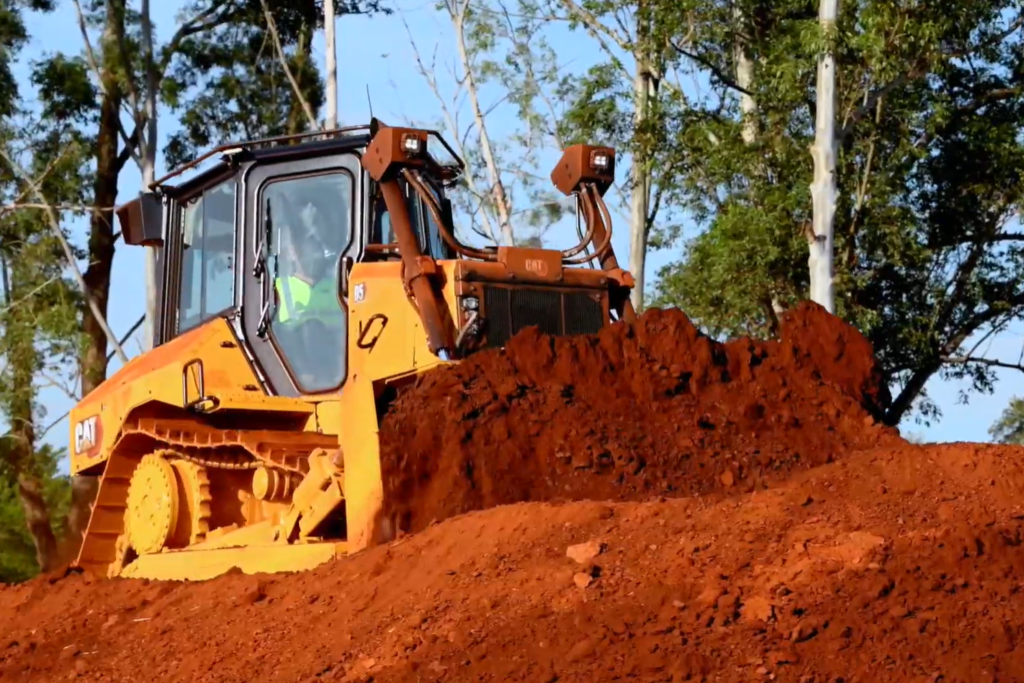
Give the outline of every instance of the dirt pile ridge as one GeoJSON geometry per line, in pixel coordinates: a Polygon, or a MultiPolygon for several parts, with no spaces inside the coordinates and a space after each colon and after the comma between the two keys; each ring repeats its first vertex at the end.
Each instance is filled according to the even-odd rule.
{"type": "Polygon", "coordinates": [[[856,453],[832,464],[796,474],[783,485],[714,502],[701,498],[631,503],[518,504],[460,516],[403,539],[297,576],[252,577],[231,575],[198,585],[93,580],[77,575],[0,590],[0,680],[42,682],[77,680],[101,682],[156,681],[307,683],[326,681],[392,683],[417,681],[586,683],[614,680],[827,683],[1024,681],[1021,614],[1024,577],[1024,471],[1020,447],[909,446],[856,453]]]}
{"type": "Polygon", "coordinates": [[[898,432],[876,423],[890,400],[869,344],[857,330],[809,302],[783,315],[779,342],[757,342],[746,339],[720,344],[706,337],[678,310],[650,310],[634,326],[613,325],[595,336],[554,338],[531,328],[512,339],[504,351],[484,351],[454,367],[429,373],[400,395],[383,422],[380,434],[388,520],[403,530],[416,532],[434,521],[469,511],[522,501],[581,500],[638,500],[657,495],[691,495],[729,487],[750,490],[793,470],[822,464],[847,451],[900,443],[898,432]]]}

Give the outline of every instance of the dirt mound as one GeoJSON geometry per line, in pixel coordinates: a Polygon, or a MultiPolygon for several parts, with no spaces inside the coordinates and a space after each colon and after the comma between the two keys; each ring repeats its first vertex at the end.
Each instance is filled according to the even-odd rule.
{"type": "Polygon", "coordinates": [[[95,580],[74,574],[0,590],[0,681],[49,682],[72,679],[114,683],[143,680],[224,683],[408,682],[412,681],[588,683],[607,680],[817,683],[922,682],[967,683],[1024,681],[1024,630],[1019,617],[1024,606],[1024,469],[1020,447],[907,447],[856,453],[832,464],[797,474],[780,486],[711,503],[705,498],[629,503],[517,504],[453,518],[423,532],[301,575],[265,577],[227,576],[199,585],[95,580]]]}
{"type": "Polygon", "coordinates": [[[788,312],[781,321],[781,342],[759,342],[745,339],[719,344],[705,336],[678,310],[648,310],[634,327],[619,323],[589,337],[554,338],[531,328],[512,339],[504,351],[485,351],[454,367],[428,373],[398,396],[380,431],[386,501],[385,518],[405,531],[419,531],[432,522],[472,510],[522,501],[579,500],[636,500],[658,495],[691,495],[734,486],[746,491],[790,471],[826,463],[843,452],[899,442],[897,431],[876,424],[889,401],[869,343],[853,328],[811,303],[788,312]]]}

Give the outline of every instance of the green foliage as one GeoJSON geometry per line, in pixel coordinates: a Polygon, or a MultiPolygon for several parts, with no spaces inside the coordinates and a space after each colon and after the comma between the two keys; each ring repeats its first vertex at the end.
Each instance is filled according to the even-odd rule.
{"type": "Polygon", "coordinates": [[[1024,445],[1024,399],[1015,396],[1004,410],[1000,417],[990,428],[988,433],[995,442],[1006,444],[1024,445]]]}
{"type": "MultiPolygon", "coordinates": [[[[16,484],[7,477],[0,477],[0,583],[13,583],[29,579],[38,572],[34,545],[26,527],[23,509],[17,495],[16,484]]],[[[70,484],[68,476],[58,474],[58,465],[64,454],[45,445],[38,452],[35,460],[36,472],[44,484],[44,495],[51,518],[51,525],[55,536],[62,536],[70,502],[70,484]]]]}
{"type": "Polygon", "coordinates": [[[688,198],[680,193],[679,178],[688,174],[695,160],[685,154],[686,149],[681,143],[687,136],[688,96],[683,88],[679,54],[669,46],[682,35],[689,20],[681,4],[667,1],[606,0],[575,3],[544,2],[535,6],[542,16],[564,16],[573,31],[584,31],[595,39],[605,58],[582,73],[564,74],[557,88],[558,96],[569,104],[558,128],[567,143],[605,144],[615,147],[621,160],[631,162],[630,167],[620,163],[620,176],[625,176],[624,190],[631,190],[645,179],[649,186],[649,205],[644,228],[650,249],[664,248],[674,243],[681,233],[688,198]],[[644,95],[637,88],[639,75],[648,74],[651,82],[644,95]]]}
{"type": "MultiPolygon", "coordinates": [[[[235,140],[251,140],[306,131],[307,122],[279,59],[259,0],[237,0],[214,29],[186,36],[178,46],[162,85],[161,99],[177,114],[182,130],[172,135],[164,151],[168,167],[180,165],[197,156],[205,148],[235,140]]],[[[324,104],[324,84],[312,52],[312,33],[323,25],[323,2],[271,0],[268,4],[274,19],[288,66],[315,115],[324,104]]],[[[389,11],[382,8],[378,0],[354,0],[335,3],[337,16],[389,11]]],[[[206,10],[212,0],[198,0],[186,8],[185,15],[193,16],[206,10]]]]}
{"type": "Polygon", "coordinates": [[[988,390],[994,380],[991,367],[975,360],[967,340],[999,331],[1024,311],[1024,237],[1011,230],[1024,193],[1024,169],[1021,19],[1019,5],[1003,0],[979,0],[959,5],[955,14],[942,5],[908,6],[873,0],[843,3],[837,31],[824,37],[817,24],[817,1],[801,0],[768,3],[748,0],[738,3],[683,2],[670,11],[685,13],[692,23],[686,40],[674,44],[708,85],[681,115],[679,151],[687,171],[677,179],[678,198],[703,231],[685,244],[683,259],[662,270],[655,303],[680,306],[710,330],[725,334],[769,334],[774,310],[806,296],[812,162],[808,150],[814,131],[816,59],[831,44],[837,64],[838,202],[835,219],[835,272],[838,313],[868,334],[897,396],[887,421],[896,424],[915,407],[925,419],[939,415],[923,388],[932,375],[968,379],[975,390],[988,390]],[[736,74],[736,50],[748,56],[754,72],[749,94],[756,106],[752,120],[743,120],[736,74]],[[746,123],[757,133],[748,144],[741,135],[746,123]]]}

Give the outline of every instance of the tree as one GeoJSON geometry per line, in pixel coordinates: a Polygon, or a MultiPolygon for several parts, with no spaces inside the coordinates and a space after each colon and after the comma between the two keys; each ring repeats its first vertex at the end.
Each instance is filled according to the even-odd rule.
{"type": "MultiPolygon", "coordinates": [[[[20,198],[38,192],[44,204],[80,203],[81,178],[79,170],[84,160],[73,135],[51,130],[21,153],[31,155],[35,174],[30,179],[14,160],[16,151],[4,152],[4,174],[10,200],[0,220],[0,279],[3,307],[0,311],[0,406],[8,426],[0,441],[0,474],[8,489],[14,489],[21,504],[24,520],[35,547],[37,564],[44,572],[54,568],[62,559],[55,527],[63,522],[54,518],[46,497],[46,481],[53,478],[46,459],[40,460],[39,421],[47,415],[37,400],[41,380],[70,392],[61,379],[77,359],[80,338],[78,326],[79,289],[65,279],[66,236],[53,230],[40,210],[19,208],[20,198]]],[[[30,129],[25,124],[19,132],[22,139],[30,129]]]]}
{"type": "Polygon", "coordinates": [[[17,498],[21,515],[4,515],[5,524],[20,516],[24,526],[21,534],[6,527],[4,534],[31,538],[37,567],[50,568],[60,559],[55,528],[62,521],[59,511],[52,510],[46,488],[52,474],[46,450],[37,449],[37,439],[46,431],[36,424],[46,413],[36,402],[40,379],[60,384],[63,367],[79,345],[74,313],[78,304],[75,290],[63,279],[64,234],[53,231],[39,210],[48,200],[32,201],[45,194],[57,202],[80,204],[79,188],[81,155],[67,154],[64,146],[71,140],[62,132],[35,126],[20,108],[19,93],[11,66],[28,37],[20,13],[22,9],[51,11],[54,3],[44,0],[34,0],[4,8],[0,31],[0,145],[4,150],[4,163],[0,163],[0,195],[7,199],[0,215],[0,391],[0,405],[7,431],[0,438],[0,480],[5,499],[17,498]],[[30,179],[12,159],[21,156],[29,157],[37,173],[30,179]]]}
{"type": "Polygon", "coordinates": [[[1015,396],[1004,410],[1000,417],[990,428],[988,433],[994,441],[1005,444],[1024,445],[1024,399],[1015,396]]]}
{"type": "Polygon", "coordinates": [[[437,6],[452,32],[452,61],[437,58],[441,43],[435,44],[427,59],[407,23],[406,29],[417,71],[433,94],[441,113],[434,122],[421,115],[417,125],[439,129],[468,167],[452,195],[457,230],[464,238],[495,245],[541,244],[548,228],[560,219],[569,204],[552,189],[542,157],[544,151],[561,149],[563,142],[556,124],[561,115],[551,94],[559,79],[553,51],[543,35],[543,24],[529,17],[514,17],[508,12],[459,0],[447,0],[437,6]],[[499,127],[492,124],[502,114],[516,123],[499,127]]]}
{"type": "MultiPolygon", "coordinates": [[[[24,510],[19,499],[18,489],[7,477],[0,477],[0,583],[14,583],[26,580],[35,575],[40,568],[36,555],[35,544],[26,524],[24,510]]],[[[60,522],[66,517],[70,495],[70,485],[67,477],[58,474],[58,464],[64,454],[44,446],[38,450],[35,456],[42,497],[51,520],[51,531],[57,539],[63,532],[60,522]]],[[[4,442],[0,441],[0,449],[4,442]]]]}
{"type": "MultiPolygon", "coordinates": [[[[207,32],[190,36],[180,43],[180,54],[162,84],[164,101],[178,115],[182,130],[171,137],[164,151],[169,167],[184,163],[211,146],[233,140],[252,140],[318,129],[317,117],[325,98],[323,82],[312,55],[312,36],[323,23],[323,5],[311,0],[288,2],[284,0],[240,0],[229,19],[207,32]]],[[[335,16],[386,12],[376,0],[352,0],[334,3],[335,16]]]]}
{"type": "MultiPolygon", "coordinates": [[[[835,156],[835,62],[831,46],[827,46],[819,55],[815,87],[816,109],[814,142],[811,148],[814,171],[814,179],[810,187],[812,203],[812,229],[809,238],[809,275],[811,300],[821,305],[830,313],[834,313],[833,259],[834,221],[836,199],[835,156]]],[[[838,11],[838,0],[820,0],[819,19],[822,33],[827,44],[835,30],[838,11]]]]}
{"type": "Polygon", "coordinates": [[[817,3],[801,0],[770,3],[745,0],[738,5],[751,21],[742,39],[755,67],[750,87],[742,87],[729,75],[735,37],[732,3],[681,3],[691,27],[687,44],[674,46],[704,73],[712,87],[705,98],[693,98],[683,116],[681,153],[689,172],[681,178],[680,197],[703,231],[686,245],[683,259],[660,272],[658,303],[680,306],[713,333],[771,335],[778,309],[805,297],[808,290],[807,241],[813,235],[808,180],[814,175],[807,155],[816,109],[814,74],[819,55],[831,45],[836,67],[836,140],[835,281],[837,313],[858,326],[871,340],[896,397],[885,421],[894,425],[915,409],[924,420],[939,415],[923,388],[932,376],[968,378],[979,391],[992,387],[994,360],[978,355],[979,343],[1005,329],[1024,309],[1024,236],[1012,230],[1021,202],[1024,165],[1021,31],[1024,21],[1019,5],[1001,0],[970,2],[955,17],[937,5],[913,8],[872,0],[846,4],[834,36],[828,37],[817,27],[817,3]],[[739,98],[744,92],[754,95],[755,143],[744,143],[739,98]]]}
{"type": "Polygon", "coordinates": [[[563,136],[569,144],[602,140],[616,147],[629,161],[628,191],[630,248],[629,269],[637,282],[631,294],[634,307],[639,311],[644,305],[647,249],[669,244],[678,232],[678,215],[666,209],[671,205],[682,208],[675,198],[678,177],[684,170],[676,144],[683,132],[678,128],[681,113],[690,106],[682,85],[686,73],[680,69],[680,56],[669,46],[683,39],[689,21],[682,4],[660,0],[613,0],[601,3],[571,0],[521,0],[517,13],[586,32],[601,52],[603,60],[583,73],[568,74],[562,79],[559,96],[572,103],[562,123],[563,136]]]}

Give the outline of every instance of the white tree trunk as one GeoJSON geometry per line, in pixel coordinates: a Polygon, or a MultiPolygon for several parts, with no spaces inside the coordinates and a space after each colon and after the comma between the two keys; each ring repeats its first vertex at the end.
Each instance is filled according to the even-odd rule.
{"type": "MultiPolygon", "coordinates": [[[[811,148],[814,165],[814,178],[810,188],[813,205],[813,233],[809,238],[809,249],[810,299],[834,314],[833,253],[833,223],[837,196],[835,170],[835,65],[832,53],[826,53],[819,58],[817,76],[815,141],[811,148]]],[[[819,23],[825,32],[830,33],[834,30],[838,13],[838,0],[820,0],[819,23]]]]}
{"type": "Polygon", "coordinates": [[[326,115],[325,128],[329,130],[338,127],[337,105],[338,101],[335,32],[336,27],[335,10],[332,0],[324,0],[326,60],[326,115]]]}
{"type": "Polygon", "coordinates": [[[475,66],[467,45],[465,26],[466,15],[469,10],[469,0],[460,0],[454,5],[448,5],[455,33],[460,62],[463,68],[463,79],[478,135],[481,155],[484,161],[490,183],[489,192],[498,221],[501,244],[508,246],[515,245],[514,230],[511,221],[513,209],[488,132],[485,110],[479,99],[479,89],[474,72],[475,66]]]}
{"type": "MultiPolygon", "coordinates": [[[[755,117],[756,103],[753,97],[750,93],[753,81],[753,64],[747,53],[745,41],[741,38],[737,38],[733,48],[736,76],[736,82],[745,92],[740,93],[740,105],[743,121],[741,136],[745,144],[752,144],[756,139],[757,126],[755,117]]],[[[732,13],[738,30],[742,30],[744,23],[741,10],[737,6],[732,13]]]]}
{"type": "MultiPolygon", "coordinates": [[[[629,270],[636,281],[630,296],[635,311],[642,311],[644,299],[646,254],[648,242],[648,222],[650,191],[650,174],[647,161],[643,156],[634,152],[632,156],[631,175],[633,182],[630,204],[630,239],[629,270]]],[[[650,75],[645,66],[642,56],[636,55],[636,72],[634,78],[634,129],[639,130],[646,120],[652,85],[650,75]]]]}
{"type": "MultiPolygon", "coordinates": [[[[148,191],[156,179],[156,151],[158,143],[157,100],[158,75],[153,50],[153,38],[149,0],[142,0],[141,5],[142,49],[145,61],[145,75],[146,81],[145,96],[146,130],[142,152],[142,191],[148,191]]],[[[144,350],[151,349],[155,342],[155,323],[157,310],[156,253],[155,248],[146,246],[145,263],[145,291],[146,299],[145,320],[142,345],[144,350]]]]}

